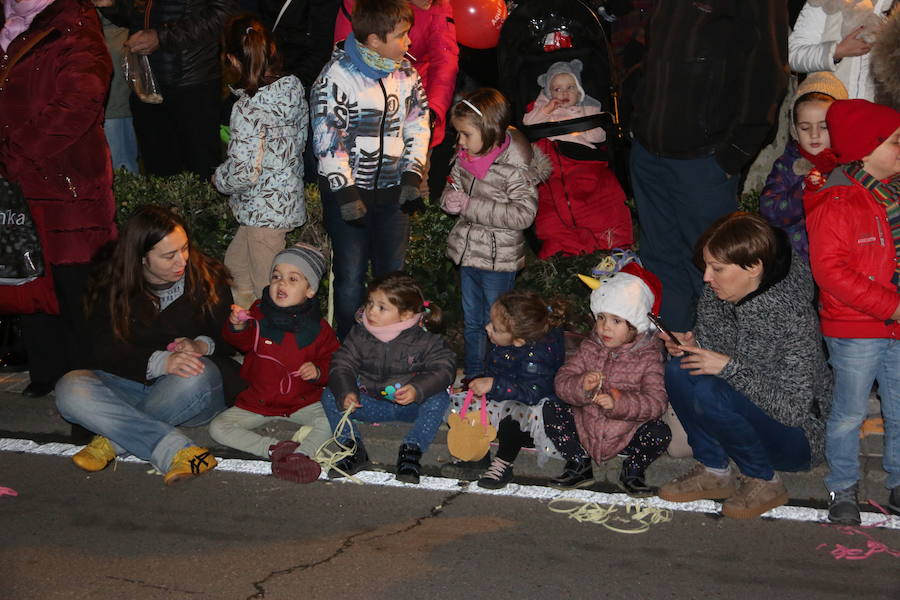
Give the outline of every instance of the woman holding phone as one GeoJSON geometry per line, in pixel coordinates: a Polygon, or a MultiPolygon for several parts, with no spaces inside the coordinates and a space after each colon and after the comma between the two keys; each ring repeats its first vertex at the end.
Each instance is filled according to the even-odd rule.
{"type": "Polygon", "coordinates": [[[667,363],[665,379],[670,402],[687,433],[689,443],[698,462],[692,470],[660,488],[659,497],[676,503],[705,499],[723,500],[723,515],[747,520],[788,502],[788,493],[776,471],[806,471],[824,458],[824,423],[830,408],[831,376],[827,367],[813,297],[814,288],[809,268],[801,258],[793,256],[787,236],[756,215],[737,211],[718,220],[702,235],[695,248],[696,263],[703,269],[706,286],[697,306],[697,321],[693,332],[672,332],[682,343],[676,344],[665,333],[660,334],[672,359],[667,363]],[[729,464],[734,460],[738,473],[729,464]]]}

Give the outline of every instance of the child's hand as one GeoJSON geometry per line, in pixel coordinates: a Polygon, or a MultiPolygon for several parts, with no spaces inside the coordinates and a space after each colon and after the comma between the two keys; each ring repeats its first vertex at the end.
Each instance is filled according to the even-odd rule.
{"type": "Polygon", "coordinates": [[[486,395],[492,389],[494,382],[494,378],[490,377],[481,377],[470,381],[468,387],[475,395],[480,396],[486,395]]]}
{"type": "Polygon", "coordinates": [[[583,391],[588,392],[597,388],[602,383],[603,377],[601,373],[597,372],[588,372],[583,376],[582,383],[583,391]]]}
{"type": "Polygon", "coordinates": [[[345,396],[342,404],[345,411],[349,409],[355,410],[361,407],[357,393],[350,392],[345,396]]]}
{"type": "Polygon", "coordinates": [[[320,370],[316,365],[311,362],[307,362],[302,364],[298,370],[298,374],[302,380],[309,381],[314,381],[318,379],[320,374],[320,370]]]}
{"type": "Polygon", "coordinates": [[[413,385],[407,384],[396,391],[394,395],[394,400],[396,404],[403,405],[408,405],[414,402],[417,397],[417,392],[413,385]]]}
{"type": "Polygon", "coordinates": [[[592,402],[597,405],[604,409],[609,410],[613,408],[615,404],[613,397],[607,393],[601,393],[594,396],[592,402]]]}
{"type": "Polygon", "coordinates": [[[442,201],[441,206],[444,211],[450,214],[459,214],[465,211],[469,201],[469,196],[463,192],[455,189],[445,190],[442,196],[442,201]]]}
{"type": "Polygon", "coordinates": [[[544,107],[542,110],[543,113],[548,115],[557,109],[560,105],[560,101],[556,99],[551,99],[544,107]]]}
{"type": "Polygon", "coordinates": [[[235,331],[242,331],[246,326],[249,316],[248,312],[242,307],[236,304],[231,304],[231,313],[229,316],[229,322],[235,331]]]}

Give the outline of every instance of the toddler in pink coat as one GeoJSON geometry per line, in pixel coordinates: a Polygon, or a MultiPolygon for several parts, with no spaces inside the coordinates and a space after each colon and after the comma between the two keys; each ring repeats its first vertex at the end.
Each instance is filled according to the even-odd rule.
{"type": "Polygon", "coordinates": [[[573,407],[578,436],[583,446],[596,462],[602,462],[619,455],[624,458],[618,484],[628,495],[649,497],[654,491],[645,484],[645,469],[665,451],[671,439],[671,430],[661,419],[668,403],[665,388],[661,341],[654,335],[647,315],[659,302],[661,286],[656,277],[633,262],[619,272],[602,280],[591,295],[591,310],[596,319],[595,327],[574,356],[561,367],[555,378],[555,389],[559,398],[573,407]]]}

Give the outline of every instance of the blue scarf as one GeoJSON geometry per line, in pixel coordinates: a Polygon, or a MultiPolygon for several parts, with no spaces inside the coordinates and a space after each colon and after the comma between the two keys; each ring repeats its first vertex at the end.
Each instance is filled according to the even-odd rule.
{"type": "Polygon", "coordinates": [[[399,68],[400,63],[384,57],[357,41],[352,31],[346,39],[344,43],[344,49],[352,63],[361,71],[364,76],[373,79],[380,79],[389,75],[399,68]]]}

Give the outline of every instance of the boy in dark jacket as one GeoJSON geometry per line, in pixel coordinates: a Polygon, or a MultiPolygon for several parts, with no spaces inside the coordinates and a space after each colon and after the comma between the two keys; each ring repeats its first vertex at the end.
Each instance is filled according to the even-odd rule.
{"type": "Polygon", "coordinates": [[[303,243],[282,250],[274,259],[270,284],[248,312],[236,305],[232,305],[232,313],[223,330],[223,338],[246,354],[240,374],[250,386],[238,395],[235,406],[219,414],[210,424],[210,435],[219,443],[272,460],[272,472],[276,477],[302,483],[316,480],[322,470],[313,459],[318,449],[331,437],[331,428],[319,401],[328,377],[331,356],[339,346],[334,331],[320,315],[316,295],[320,279],[325,271],[325,257],[316,249],[303,243]],[[286,419],[303,426],[293,440],[280,441],[251,431],[274,419],[286,419]]]}

